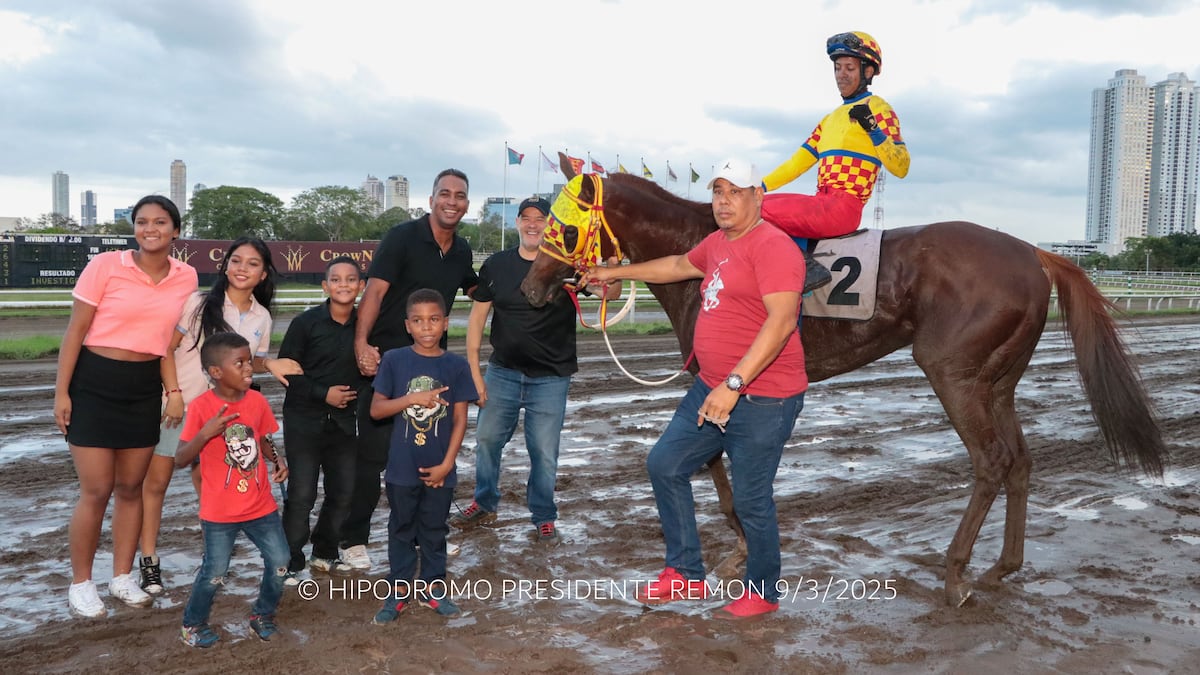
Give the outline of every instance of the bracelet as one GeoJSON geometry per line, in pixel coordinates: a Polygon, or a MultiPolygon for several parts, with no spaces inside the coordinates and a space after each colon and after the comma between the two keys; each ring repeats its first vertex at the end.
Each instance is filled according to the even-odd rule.
{"type": "Polygon", "coordinates": [[[175,388],[168,390],[164,393],[168,396],[173,393],[182,393],[182,390],[179,388],[175,388]]]}

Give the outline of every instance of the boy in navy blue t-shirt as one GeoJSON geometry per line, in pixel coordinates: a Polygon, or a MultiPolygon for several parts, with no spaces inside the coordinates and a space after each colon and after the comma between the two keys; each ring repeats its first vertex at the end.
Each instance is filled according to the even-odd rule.
{"type": "Polygon", "coordinates": [[[444,351],[439,343],[449,324],[444,300],[438,291],[422,288],[409,295],[405,325],[414,340],[413,346],[386,351],[376,376],[370,411],[372,419],[395,417],[385,477],[386,491],[390,507],[388,549],[392,595],[373,619],[377,625],[392,622],[413,599],[447,617],[460,613],[451,599],[445,582],[447,521],[456,481],[455,461],[465,435],[468,404],[478,397],[467,361],[462,356],[444,351]],[[413,582],[419,545],[421,577],[417,583],[413,582]]]}

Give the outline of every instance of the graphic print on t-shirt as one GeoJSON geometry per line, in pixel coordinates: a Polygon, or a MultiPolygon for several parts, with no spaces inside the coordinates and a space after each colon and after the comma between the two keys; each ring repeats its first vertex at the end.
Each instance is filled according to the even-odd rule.
{"type": "MultiPolygon", "coordinates": [[[[414,432],[413,441],[417,446],[424,446],[428,440],[426,434],[432,429],[435,436],[439,433],[435,427],[440,420],[446,416],[448,410],[447,406],[439,402],[434,407],[430,408],[417,404],[408,407],[402,414],[403,419],[414,432]]],[[[418,376],[409,381],[407,393],[411,394],[439,389],[443,386],[441,382],[429,376],[418,376]]]]}
{"type": "Polygon", "coordinates": [[[249,480],[253,478],[257,485],[258,477],[259,452],[254,432],[247,424],[235,423],[227,426],[222,436],[226,446],[225,462],[228,467],[225,484],[227,488],[236,471],[237,477],[236,490],[240,493],[246,493],[249,488],[249,480]]]}
{"type": "Polygon", "coordinates": [[[720,303],[719,292],[724,289],[724,284],[721,278],[721,265],[728,261],[728,257],[717,263],[714,269],[710,280],[703,290],[703,300],[702,309],[705,311],[711,311],[717,307],[720,303]]]}

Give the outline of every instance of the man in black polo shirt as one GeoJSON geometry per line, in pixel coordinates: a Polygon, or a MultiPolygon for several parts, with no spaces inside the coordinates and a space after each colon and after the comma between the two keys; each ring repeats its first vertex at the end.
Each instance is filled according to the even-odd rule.
{"type": "Polygon", "coordinates": [[[516,223],[520,240],[518,246],[490,256],[480,269],[480,282],[474,294],[467,335],[467,355],[479,397],[476,452],[476,485],[473,504],[450,520],[452,525],[464,530],[495,521],[500,495],[499,486],[501,450],[513,435],[522,407],[525,411],[525,439],[531,467],[527,485],[527,503],[538,542],[551,543],[558,541],[554,495],[559,447],[570,377],[577,371],[575,317],[574,305],[565,293],[541,308],[531,307],[519,288],[539,250],[551,204],[540,197],[529,197],[520,204],[516,223]],[[483,330],[490,312],[492,316],[490,342],[493,348],[484,377],[479,362],[483,330]]]}
{"type": "MultiPolygon", "coordinates": [[[[467,176],[459,170],[447,169],[437,175],[429,201],[430,214],[395,226],[383,238],[372,259],[367,285],[359,303],[354,348],[358,366],[364,376],[374,377],[383,353],[390,349],[412,345],[413,341],[404,326],[407,298],[415,289],[432,288],[442,294],[449,312],[458,288],[469,294],[479,281],[472,267],[472,254],[468,242],[456,233],[458,224],[469,208],[467,176]]],[[[366,550],[371,517],[380,497],[380,475],[386,467],[389,442],[393,426],[392,419],[372,420],[368,412],[374,389],[369,389],[358,398],[359,446],[354,489],[349,513],[342,529],[343,547],[342,560],[356,569],[370,569],[371,562],[366,550]]],[[[441,346],[446,347],[446,338],[443,334],[441,346]]]]}

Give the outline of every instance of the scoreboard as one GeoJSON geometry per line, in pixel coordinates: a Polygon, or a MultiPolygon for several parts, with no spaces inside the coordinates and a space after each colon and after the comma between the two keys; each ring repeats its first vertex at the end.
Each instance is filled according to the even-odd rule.
{"type": "Polygon", "coordinates": [[[34,288],[45,287],[73,287],[78,276],[87,262],[100,253],[137,247],[133,237],[92,235],[34,234],[0,234],[0,287],[34,288]]]}
{"type": "MultiPolygon", "coordinates": [[[[134,236],[0,233],[0,288],[72,288],[83,269],[92,258],[103,252],[138,248],[134,236]]],[[[327,242],[267,241],[274,264],[282,280],[317,283],[323,278],[326,264],[335,257],[346,255],[357,261],[364,274],[368,268],[378,242],[327,242]]],[[[171,255],[197,269],[202,286],[210,286],[231,240],[178,239],[172,243],[171,255]]]]}

